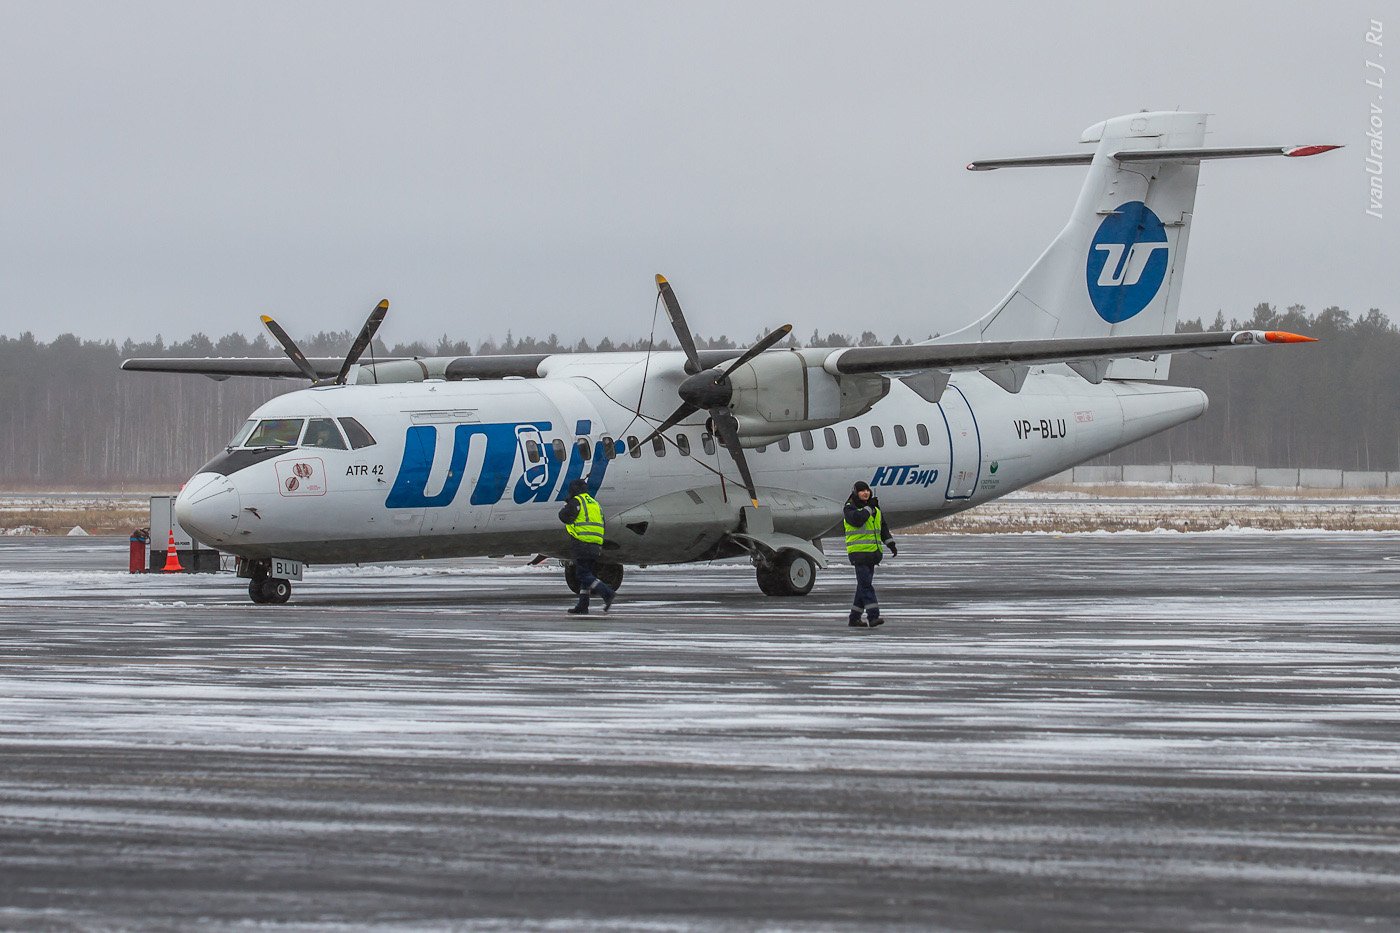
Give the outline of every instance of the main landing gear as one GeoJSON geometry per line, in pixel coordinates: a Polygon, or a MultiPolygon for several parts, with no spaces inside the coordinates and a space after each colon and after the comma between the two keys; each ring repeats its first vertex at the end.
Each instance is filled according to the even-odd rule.
{"type": "MultiPolygon", "coordinates": [[[[598,579],[611,589],[616,590],[620,587],[624,574],[624,568],[622,564],[600,563],[596,565],[595,572],[598,579]]],[[[580,589],[575,567],[572,562],[565,562],[564,567],[564,574],[566,583],[571,591],[577,595],[580,589]]]]}
{"type": "Polygon", "coordinates": [[[775,597],[791,597],[808,595],[814,586],[817,568],[814,561],[806,555],[794,549],[785,549],[777,552],[771,561],[755,558],[757,581],[764,594],[775,597]]]}
{"type": "Polygon", "coordinates": [[[240,558],[239,575],[249,577],[248,593],[251,600],[258,604],[284,604],[290,599],[292,588],[290,580],[270,576],[269,571],[270,563],[266,561],[249,561],[245,567],[240,558]]]}

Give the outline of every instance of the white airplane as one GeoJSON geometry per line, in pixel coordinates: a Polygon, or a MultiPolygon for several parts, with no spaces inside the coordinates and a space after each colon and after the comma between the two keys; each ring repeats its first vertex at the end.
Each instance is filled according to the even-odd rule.
{"type": "Polygon", "coordinates": [[[389,305],[377,306],[345,359],[308,360],[270,317],[262,320],[286,350],[288,359],[133,359],[122,364],[128,370],[309,378],[313,387],[279,396],[254,411],[230,444],[185,484],[174,506],[179,523],[201,542],[234,555],[255,603],[285,603],[307,564],[476,556],[537,555],[565,560],[567,580],[576,588],[557,511],[571,481],[583,477],[606,511],[607,532],[600,577],[616,587],[625,566],[748,556],[764,594],[804,596],[825,564],[821,538],[841,531],[841,507],[854,481],[867,480],[896,528],[953,514],[1202,415],[1208,400],[1199,389],[1163,384],[1171,355],[1310,341],[1282,331],[1174,333],[1200,163],[1207,159],[1312,155],[1337,146],[1204,148],[1205,114],[1145,111],[1097,123],[1081,135],[1093,152],[973,162],[974,171],[1016,166],[1088,165],[1088,175],[1069,221],[1003,301],[965,329],[924,343],[893,347],[770,349],[792,329],[785,324],[747,350],[698,351],[672,287],[658,274],[658,290],[683,351],[397,359],[359,364],[389,305]]]}

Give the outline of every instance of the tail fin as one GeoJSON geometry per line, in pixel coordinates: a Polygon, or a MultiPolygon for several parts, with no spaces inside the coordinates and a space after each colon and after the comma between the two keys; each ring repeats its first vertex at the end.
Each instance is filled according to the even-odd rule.
{"type": "MultiPolygon", "coordinates": [[[[1333,145],[1204,148],[1205,113],[1143,112],[1105,120],[1082,133],[1081,142],[1097,144],[1094,152],[971,162],[969,170],[987,170],[1013,166],[1090,165],[1088,175],[1067,225],[1001,303],[979,321],[940,341],[1008,341],[1038,339],[1160,335],[1174,332],[1201,160],[1273,156],[1304,157],[1340,148],[1333,145]]],[[[1166,379],[1170,355],[1149,359],[1118,359],[1109,366],[1107,377],[1124,379],[1166,379]]]]}
{"type": "MultiPolygon", "coordinates": [[[[1069,222],[1003,301],[973,326],[983,341],[1168,334],[1174,331],[1199,169],[1199,159],[1183,159],[1176,153],[1200,148],[1204,140],[1206,114],[1155,111],[1108,119],[1084,131],[1081,141],[1098,143],[1090,161],[1088,154],[969,165],[973,169],[1014,164],[1070,164],[1089,160],[1090,169],[1069,222]],[[1114,156],[1128,150],[1174,149],[1163,161],[1120,161],[1114,156]]],[[[1157,361],[1119,360],[1110,366],[1109,377],[1165,379],[1170,356],[1161,356],[1157,361]]]]}

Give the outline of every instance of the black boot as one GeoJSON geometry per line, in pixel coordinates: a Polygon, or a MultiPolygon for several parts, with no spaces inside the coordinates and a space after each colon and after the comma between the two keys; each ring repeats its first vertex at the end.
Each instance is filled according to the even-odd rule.
{"type": "Polygon", "coordinates": [[[867,623],[862,619],[860,610],[852,610],[848,619],[848,625],[851,627],[869,627],[867,623]]]}
{"type": "Polygon", "coordinates": [[[587,615],[589,612],[589,600],[585,597],[580,599],[576,606],[566,611],[568,615],[587,615]]]}

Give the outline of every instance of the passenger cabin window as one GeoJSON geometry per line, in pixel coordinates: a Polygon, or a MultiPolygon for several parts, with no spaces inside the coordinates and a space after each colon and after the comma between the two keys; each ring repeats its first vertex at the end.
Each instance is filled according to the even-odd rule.
{"type": "Polygon", "coordinates": [[[896,444],[900,447],[907,447],[908,440],[907,433],[902,425],[895,425],[893,430],[896,444]]]}
{"type": "Polygon", "coordinates": [[[837,448],[837,436],[835,430],[831,428],[824,428],[823,433],[827,448],[834,450],[837,448]]]}
{"type": "Polygon", "coordinates": [[[339,420],[352,449],[360,449],[365,447],[374,446],[376,442],[372,435],[355,419],[351,417],[343,417],[339,420]]]}
{"type": "Polygon", "coordinates": [[[704,452],[708,455],[713,455],[716,451],[716,446],[713,434],[707,431],[701,434],[701,442],[704,452]]]}
{"type": "Polygon", "coordinates": [[[629,436],[627,439],[627,445],[631,458],[640,458],[642,454],[640,443],[636,436],[629,436]]]}
{"type": "Polygon", "coordinates": [[[600,442],[603,448],[605,456],[607,460],[612,460],[616,459],[617,455],[616,443],[614,439],[608,436],[603,436],[600,442]]]}
{"type": "Polygon", "coordinates": [[[871,426],[871,437],[873,445],[877,448],[882,448],[884,445],[884,437],[882,429],[878,426],[871,426]]]}
{"type": "Polygon", "coordinates": [[[533,440],[527,440],[525,443],[525,451],[528,462],[533,463],[539,463],[542,457],[539,443],[533,440]]]}
{"type": "Polygon", "coordinates": [[[859,449],[861,445],[861,439],[859,431],[856,427],[852,426],[847,428],[848,440],[852,449],[859,449]]]}
{"type": "Polygon", "coordinates": [[[916,429],[919,442],[922,446],[927,446],[930,444],[929,433],[926,426],[923,424],[917,424],[916,429]]]}
{"type": "Polygon", "coordinates": [[[784,437],[778,441],[778,447],[781,452],[788,452],[791,448],[791,444],[788,437],[784,437]]]}
{"type": "Polygon", "coordinates": [[[301,435],[304,419],[270,419],[261,421],[249,437],[245,446],[255,448],[268,448],[295,447],[301,435]]]}
{"type": "Polygon", "coordinates": [[[814,438],[811,431],[804,431],[800,434],[803,449],[807,451],[812,451],[814,448],[814,438]]]}
{"type": "Polygon", "coordinates": [[[562,439],[556,439],[551,442],[551,448],[555,461],[559,463],[564,463],[567,458],[567,453],[565,444],[562,439]]]}
{"type": "Polygon", "coordinates": [[[581,460],[586,463],[591,460],[591,454],[590,443],[588,439],[584,437],[579,437],[576,442],[577,448],[581,456],[581,460]]]}
{"type": "Polygon", "coordinates": [[[663,436],[657,435],[653,440],[652,444],[654,453],[658,458],[665,457],[666,445],[663,436]]]}
{"type": "Polygon", "coordinates": [[[329,418],[310,420],[301,446],[345,450],[346,445],[334,421],[329,418]]]}
{"type": "Polygon", "coordinates": [[[691,450],[689,439],[686,434],[682,433],[677,436],[677,445],[679,453],[683,456],[690,456],[691,450]]]}

